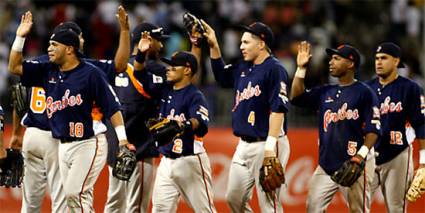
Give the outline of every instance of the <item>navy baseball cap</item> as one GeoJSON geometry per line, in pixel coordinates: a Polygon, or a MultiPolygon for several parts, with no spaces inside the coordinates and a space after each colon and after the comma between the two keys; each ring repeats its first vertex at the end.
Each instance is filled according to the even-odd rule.
{"type": "Polygon", "coordinates": [[[80,27],[74,22],[70,21],[65,21],[67,22],[63,22],[58,25],[54,28],[53,33],[57,32],[57,31],[70,29],[74,31],[77,35],[80,35],[82,31],[80,27]]]}
{"type": "Polygon", "coordinates": [[[334,55],[335,54],[347,59],[348,59],[354,62],[356,68],[358,68],[360,64],[360,54],[358,50],[352,46],[345,44],[338,46],[337,49],[326,48],[326,53],[330,56],[334,55]]]}
{"type": "MultiPolygon", "coordinates": [[[[382,43],[377,47],[376,52],[375,54],[380,53],[384,53],[392,56],[396,58],[400,58],[401,60],[401,48],[397,45],[391,42],[386,42],[382,43]]],[[[398,68],[404,68],[404,65],[400,59],[399,65],[398,63],[398,68]]]]}
{"type": "Polygon", "coordinates": [[[79,48],[80,42],[79,37],[73,30],[69,29],[65,30],[64,28],[64,30],[60,30],[52,34],[52,35],[50,38],[50,40],[55,41],[67,46],[71,46],[74,47],[74,50],[77,56],[79,57],[83,56],[81,52],[80,54],[79,48]]]}
{"type": "Polygon", "coordinates": [[[255,22],[247,26],[239,26],[239,28],[246,32],[249,32],[257,36],[266,43],[266,45],[270,48],[273,44],[274,40],[274,36],[272,31],[269,26],[261,22],[255,22]]]}
{"type": "Polygon", "coordinates": [[[193,75],[194,74],[197,72],[197,65],[198,67],[197,61],[195,56],[189,52],[183,51],[177,51],[179,52],[175,52],[170,59],[165,58],[161,58],[161,61],[172,66],[183,66],[190,67],[193,75]]]}
{"type": "Polygon", "coordinates": [[[165,39],[169,37],[169,36],[164,34],[164,32],[163,28],[150,23],[145,22],[136,26],[132,33],[132,40],[134,44],[137,44],[141,38],[142,31],[143,32],[149,32],[151,37],[159,41],[163,41],[165,39]]]}

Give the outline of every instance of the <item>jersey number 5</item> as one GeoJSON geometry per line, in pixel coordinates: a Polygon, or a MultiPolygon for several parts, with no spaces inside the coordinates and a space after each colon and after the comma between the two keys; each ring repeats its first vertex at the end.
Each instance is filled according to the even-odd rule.
{"type": "Polygon", "coordinates": [[[348,141],[347,150],[348,155],[353,156],[357,153],[357,142],[352,141],[348,141]]]}
{"type": "Polygon", "coordinates": [[[43,88],[39,87],[32,87],[31,94],[30,109],[35,113],[40,114],[44,113],[46,106],[46,101],[45,92],[43,88]]]}

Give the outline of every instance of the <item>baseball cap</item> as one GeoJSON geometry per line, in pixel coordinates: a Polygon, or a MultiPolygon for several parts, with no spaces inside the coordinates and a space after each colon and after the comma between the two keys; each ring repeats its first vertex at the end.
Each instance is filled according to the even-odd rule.
{"type": "Polygon", "coordinates": [[[55,41],[67,46],[71,46],[74,47],[74,50],[77,56],[79,57],[84,56],[80,53],[79,48],[80,42],[79,37],[73,30],[69,29],[63,29],[65,30],[60,30],[52,34],[52,35],[50,38],[50,40],[55,41]]]}
{"type": "Polygon", "coordinates": [[[82,31],[80,27],[74,22],[70,21],[65,21],[67,22],[63,22],[58,25],[54,28],[53,33],[57,32],[57,31],[69,29],[73,30],[77,35],[80,35],[82,31]]]}
{"type": "Polygon", "coordinates": [[[338,46],[337,49],[326,48],[326,53],[330,56],[334,55],[335,54],[347,59],[348,59],[354,62],[356,68],[358,68],[360,64],[360,54],[358,50],[352,46],[345,44],[338,46]]]}
{"type": "Polygon", "coordinates": [[[177,51],[179,52],[175,52],[170,59],[165,58],[161,58],[161,61],[172,66],[183,66],[190,67],[193,75],[194,74],[197,72],[197,65],[198,67],[197,61],[195,56],[189,52],[183,51],[177,51]]]}
{"type": "Polygon", "coordinates": [[[135,28],[132,33],[132,39],[133,43],[138,43],[141,38],[142,31],[143,32],[149,32],[151,37],[152,37],[159,41],[163,41],[164,39],[169,37],[169,36],[164,34],[164,32],[163,28],[150,23],[144,22],[135,27],[135,28]]]}
{"type": "Polygon", "coordinates": [[[257,36],[266,43],[267,46],[270,47],[273,45],[274,40],[274,36],[272,31],[269,26],[261,22],[255,22],[247,26],[239,26],[239,28],[246,32],[249,32],[257,36]]]}
{"type": "MultiPolygon", "coordinates": [[[[384,53],[392,56],[396,58],[401,58],[401,48],[397,45],[391,42],[385,42],[383,43],[382,43],[377,47],[376,52],[375,54],[380,53],[384,53]]],[[[404,65],[400,59],[399,65],[398,63],[398,68],[403,68],[404,66],[404,65]]]]}

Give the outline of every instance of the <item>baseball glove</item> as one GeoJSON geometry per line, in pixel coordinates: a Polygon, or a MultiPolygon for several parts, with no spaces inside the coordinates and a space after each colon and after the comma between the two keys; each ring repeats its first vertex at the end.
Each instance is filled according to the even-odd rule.
{"type": "Polygon", "coordinates": [[[188,32],[190,39],[191,43],[195,45],[196,46],[200,46],[202,38],[203,38],[203,33],[205,33],[205,29],[200,20],[189,12],[185,12],[183,16],[183,23],[187,32],[188,32]]]}
{"type": "Polygon", "coordinates": [[[0,186],[9,187],[20,187],[21,185],[24,173],[24,166],[23,157],[20,150],[16,149],[7,149],[7,157],[4,159],[2,164],[0,168],[0,186]]]}
{"type": "Polygon", "coordinates": [[[27,97],[27,90],[25,86],[24,86],[20,83],[19,83],[12,86],[11,97],[12,95],[12,104],[14,107],[18,116],[21,117],[23,117],[28,110],[29,106],[29,103],[27,97]]]}
{"type": "Polygon", "coordinates": [[[260,168],[260,172],[259,181],[262,187],[262,188],[266,193],[269,198],[273,198],[274,197],[275,189],[280,188],[281,184],[285,183],[285,178],[282,165],[277,157],[265,157],[263,161],[262,167],[260,168]]]}
{"type": "Polygon", "coordinates": [[[331,177],[332,180],[337,183],[345,187],[349,187],[353,185],[361,175],[365,165],[364,160],[363,158],[357,155],[346,161],[339,170],[336,171],[331,177]]]}
{"type": "Polygon", "coordinates": [[[414,202],[419,198],[425,193],[425,168],[419,168],[417,170],[412,183],[410,186],[406,195],[406,197],[410,202],[414,202]]]}
{"type": "Polygon", "coordinates": [[[126,145],[121,145],[117,154],[115,163],[113,164],[113,168],[112,173],[117,179],[127,181],[129,180],[132,174],[135,169],[137,162],[137,161],[136,157],[134,153],[135,152],[135,148],[132,144],[128,144],[126,145]]]}
{"type": "Polygon", "coordinates": [[[164,118],[160,118],[158,119],[149,119],[147,125],[148,128],[157,144],[155,145],[158,147],[169,143],[173,141],[175,137],[176,137],[183,133],[184,131],[184,127],[180,127],[177,121],[164,118]]]}

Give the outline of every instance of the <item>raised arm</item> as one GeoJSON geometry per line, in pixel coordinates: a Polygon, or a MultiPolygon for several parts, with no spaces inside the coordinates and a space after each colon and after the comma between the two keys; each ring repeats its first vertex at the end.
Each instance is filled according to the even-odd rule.
{"type": "Polygon", "coordinates": [[[137,47],[137,53],[134,62],[134,70],[137,71],[143,71],[145,67],[144,64],[149,48],[151,48],[152,42],[153,42],[149,32],[142,32],[142,35],[137,47]]]}
{"type": "Polygon", "coordinates": [[[312,55],[310,53],[310,44],[305,41],[298,45],[297,65],[297,69],[293,80],[290,94],[290,98],[291,100],[296,97],[303,94],[305,90],[304,80],[307,67],[307,65],[312,55]]]}
{"type": "Polygon", "coordinates": [[[25,40],[25,38],[31,30],[33,22],[32,19],[32,13],[28,10],[21,18],[21,22],[17,29],[16,33],[16,37],[14,42],[11,48],[9,60],[8,69],[12,74],[21,75],[23,74],[23,70],[22,63],[23,57],[22,52],[25,40]]]}
{"type": "Polygon", "coordinates": [[[210,55],[211,59],[216,59],[221,58],[221,54],[219,45],[216,37],[215,32],[205,21],[201,19],[201,21],[204,27],[206,32],[202,35],[206,38],[210,48],[210,55]]]}
{"type": "Polygon", "coordinates": [[[116,16],[118,20],[120,27],[119,45],[114,58],[115,66],[116,71],[120,73],[125,71],[130,57],[130,39],[129,28],[128,15],[125,10],[123,6],[120,5],[118,8],[118,12],[117,12],[116,16]]]}

